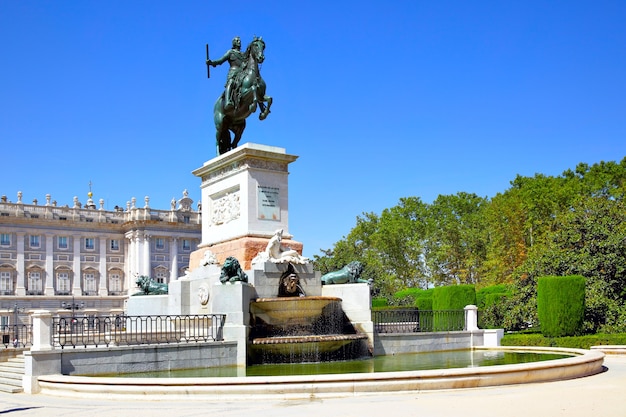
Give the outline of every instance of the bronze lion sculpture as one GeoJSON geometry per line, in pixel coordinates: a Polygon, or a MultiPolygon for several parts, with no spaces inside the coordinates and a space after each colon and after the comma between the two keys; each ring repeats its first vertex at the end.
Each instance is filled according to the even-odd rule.
{"type": "Polygon", "coordinates": [[[358,261],[354,261],[349,263],[341,269],[336,271],[330,272],[322,276],[321,279],[323,285],[334,284],[357,283],[366,283],[371,284],[372,280],[361,279],[361,275],[363,271],[363,265],[358,261]]]}
{"type": "Polygon", "coordinates": [[[239,262],[236,258],[231,256],[226,259],[223,264],[221,271],[220,278],[219,277],[221,283],[234,282],[239,281],[244,282],[248,282],[248,278],[246,273],[242,269],[239,262]]]}
{"type": "Polygon", "coordinates": [[[168,294],[168,285],[163,283],[159,283],[151,279],[150,277],[142,275],[137,278],[136,284],[142,291],[132,295],[159,295],[168,294]]]}

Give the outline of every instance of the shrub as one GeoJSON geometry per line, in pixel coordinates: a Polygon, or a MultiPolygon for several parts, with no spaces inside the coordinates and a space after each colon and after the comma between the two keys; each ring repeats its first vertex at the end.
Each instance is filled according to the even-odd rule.
{"type": "Polygon", "coordinates": [[[375,297],[377,298],[372,298],[372,307],[374,308],[387,306],[388,304],[387,299],[383,297],[375,297]]]}
{"type": "Polygon", "coordinates": [[[582,332],[585,309],[585,278],[577,275],[563,277],[551,276],[538,277],[537,296],[537,311],[542,333],[546,336],[551,337],[574,336],[582,332]]]}
{"type": "Polygon", "coordinates": [[[394,299],[402,299],[411,298],[415,300],[422,298],[432,298],[432,294],[434,289],[427,289],[425,290],[420,288],[416,288],[407,288],[396,292],[393,296],[394,299]]]}
{"type": "Polygon", "coordinates": [[[476,305],[476,293],[474,285],[453,285],[451,286],[435,287],[433,293],[433,310],[461,310],[468,305],[476,305]]]}
{"type": "Polygon", "coordinates": [[[588,349],[592,346],[605,345],[622,345],[626,344],[626,334],[600,334],[570,337],[549,338],[539,334],[524,334],[519,333],[515,334],[505,334],[501,342],[502,346],[529,346],[552,347],[560,347],[571,348],[588,349]]]}
{"type": "Polygon", "coordinates": [[[419,298],[415,300],[415,305],[419,310],[426,311],[431,311],[433,308],[433,299],[429,297],[430,298],[419,298]]]}
{"type": "MultiPolygon", "coordinates": [[[[432,307],[433,311],[458,310],[463,310],[468,305],[476,305],[476,294],[474,285],[453,285],[451,286],[436,287],[433,292],[432,307]]],[[[444,314],[434,314],[433,321],[433,330],[438,331],[447,330],[453,328],[458,328],[462,329],[464,326],[464,319],[462,315],[457,317],[458,322],[449,322],[454,319],[444,314]]]]}
{"type": "Polygon", "coordinates": [[[495,293],[491,294],[486,294],[484,301],[483,300],[484,307],[480,309],[481,313],[479,317],[479,327],[488,329],[499,328],[503,328],[504,318],[507,310],[507,306],[505,302],[507,298],[507,294],[495,293]]]}
{"type": "Polygon", "coordinates": [[[477,307],[481,310],[487,307],[490,304],[487,304],[487,299],[491,294],[509,295],[513,292],[510,287],[511,286],[504,284],[491,285],[493,286],[484,287],[476,291],[476,297],[477,307]]]}

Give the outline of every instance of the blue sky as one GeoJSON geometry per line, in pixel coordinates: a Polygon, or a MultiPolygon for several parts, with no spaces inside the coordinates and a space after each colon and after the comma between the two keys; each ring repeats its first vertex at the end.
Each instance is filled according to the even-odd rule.
{"type": "Polygon", "coordinates": [[[211,79],[206,77],[205,46],[208,42],[214,60],[228,49],[235,34],[241,37],[244,49],[254,35],[262,36],[267,44],[262,72],[274,104],[267,120],[249,119],[242,141],[282,147],[300,158],[290,166],[289,229],[309,257],[348,234],[358,215],[394,206],[402,196],[418,196],[428,203],[439,195],[466,191],[489,197],[508,188],[515,175],[557,175],[581,162],[620,161],[626,154],[626,1],[327,1],[301,2],[279,1],[52,1],[0,1],[1,58],[0,135],[2,170],[0,193],[15,202],[17,191],[23,191],[25,203],[36,199],[43,203],[48,192],[60,205],[71,204],[74,196],[85,202],[90,180],[96,201],[103,197],[106,209],[149,195],[152,207],[168,209],[170,200],[185,190],[198,202],[200,180],[190,173],[215,155],[212,107],[224,84],[227,66],[213,68],[211,79]]]}

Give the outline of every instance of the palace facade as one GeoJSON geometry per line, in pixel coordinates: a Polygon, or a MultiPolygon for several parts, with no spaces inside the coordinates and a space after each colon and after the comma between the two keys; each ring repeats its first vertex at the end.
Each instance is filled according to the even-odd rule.
{"type": "Polygon", "coordinates": [[[104,209],[104,200],[99,200],[99,205],[94,204],[91,192],[84,206],[75,196],[72,205],[58,206],[47,194],[45,203],[41,205],[35,199],[30,205],[22,202],[22,192],[18,193],[16,202],[9,201],[6,196],[0,197],[0,325],[26,322],[28,313],[33,310],[44,309],[66,314],[123,314],[127,297],[138,291],[134,282],[138,276],[146,275],[161,283],[168,283],[185,274],[191,254],[201,242],[201,214],[191,206],[193,202],[185,191],[181,199],[172,201],[169,211],[150,208],[147,196],[142,207],[138,207],[135,197],[123,208],[117,207],[112,211],[104,209]]]}

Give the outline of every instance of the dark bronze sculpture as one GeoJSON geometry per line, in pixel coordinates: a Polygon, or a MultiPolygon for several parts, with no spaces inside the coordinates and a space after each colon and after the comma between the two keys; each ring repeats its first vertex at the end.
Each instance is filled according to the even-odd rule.
{"type": "Polygon", "coordinates": [[[161,295],[168,294],[168,285],[163,283],[159,283],[151,279],[149,276],[141,276],[137,277],[136,284],[141,290],[140,292],[133,294],[133,296],[142,295],[161,295]]]}
{"type": "Polygon", "coordinates": [[[219,156],[237,147],[246,126],[246,117],[255,112],[258,106],[261,111],[258,119],[263,120],[268,116],[273,99],[265,95],[266,85],[260,74],[259,66],[264,60],[265,42],[260,38],[255,37],[243,54],[240,49],[241,45],[240,37],[234,37],[232,47],[220,59],[213,61],[208,58],[208,45],[206,64],[214,67],[228,61],[230,66],[224,91],[217,100],[214,107],[214,119],[216,130],[217,151],[219,156]],[[234,135],[231,140],[231,131],[234,135]]]}
{"type": "Polygon", "coordinates": [[[363,267],[361,263],[357,261],[354,261],[349,263],[341,269],[336,271],[330,272],[322,276],[321,279],[323,285],[334,284],[359,283],[366,283],[371,284],[373,280],[366,280],[361,278],[363,267]]]}
{"type": "Polygon", "coordinates": [[[231,256],[231,257],[226,258],[222,267],[220,278],[220,282],[224,284],[228,282],[235,282],[239,281],[244,282],[248,282],[248,278],[246,273],[242,269],[239,262],[236,258],[231,256]]]}

